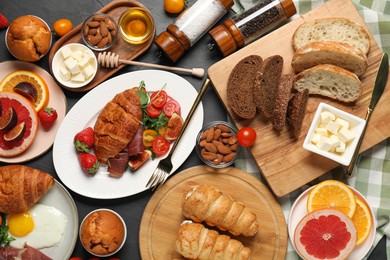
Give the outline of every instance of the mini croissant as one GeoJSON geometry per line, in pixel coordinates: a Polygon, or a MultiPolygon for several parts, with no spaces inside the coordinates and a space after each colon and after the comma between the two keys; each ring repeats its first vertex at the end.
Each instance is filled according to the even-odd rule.
{"type": "Polygon", "coordinates": [[[256,214],[244,205],[243,203],[235,201],[230,197],[222,194],[223,193],[214,187],[207,185],[197,185],[184,195],[182,210],[184,217],[188,218],[196,222],[204,222],[210,226],[215,226],[221,230],[230,232],[232,234],[237,236],[242,234],[247,237],[253,236],[257,233],[259,226],[256,214]]]}
{"type": "Polygon", "coordinates": [[[54,178],[48,173],[36,169],[21,165],[9,165],[0,167],[0,212],[7,214],[13,213],[14,214],[22,213],[26,211],[36,203],[40,198],[44,196],[47,192],[55,183],[54,178]]]}

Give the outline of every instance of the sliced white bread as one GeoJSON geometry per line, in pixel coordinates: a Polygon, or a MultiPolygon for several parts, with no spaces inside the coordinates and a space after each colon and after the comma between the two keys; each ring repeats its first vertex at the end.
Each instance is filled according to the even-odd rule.
{"type": "Polygon", "coordinates": [[[254,99],[254,85],[256,80],[260,75],[263,62],[262,57],[255,55],[251,55],[244,58],[238,63],[235,66],[229,76],[227,87],[227,98],[228,104],[235,114],[242,118],[247,119],[251,119],[255,117],[256,113],[256,105],[254,99]]]}
{"type": "Polygon", "coordinates": [[[368,66],[368,62],[365,54],[355,49],[351,46],[347,44],[339,42],[329,41],[322,42],[313,42],[306,45],[297,50],[293,55],[291,64],[295,72],[298,73],[304,70],[315,66],[321,64],[330,64],[338,66],[348,70],[354,73],[358,76],[361,76],[366,70],[368,66]]]}
{"type": "Polygon", "coordinates": [[[295,76],[294,81],[294,89],[301,91],[308,89],[310,95],[320,95],[344,102],[353,102],[357,100],[361,94],[362,90],[362,84],[356,74],[337,66],[326,64],[321,64],[303,71],[295,76]]]}
{"type": "Polygon", "coordinates": [[[359,50],[366,55],[370,48],[370,40],[369,35],[363,26],[347,18],[323,18],[305,22],[300,25],[294,33],[292,40],[292,44],[295,51],[312,42],[333,41],[343,42],[350,45],[359,50]]]}

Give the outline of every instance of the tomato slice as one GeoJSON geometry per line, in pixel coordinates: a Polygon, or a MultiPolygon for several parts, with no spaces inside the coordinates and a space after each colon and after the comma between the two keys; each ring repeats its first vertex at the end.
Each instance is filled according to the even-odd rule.
{"type": "Polygon", "coordinates": [[[165,115],[169,118],[171,117],[174,112],[175,112],[180,115],[181,115],[181,109],[180,105],[176,100],[172,99],[168,101],[167,101],[163,108],[163,111],[165,115]]]}
{"type": "Polygon", "coordinates": [[[165,154],[169,151],[170,147],[170,145],[169,141],[162,136],[158,136],[160,137],[155,138],[152,143],[152,149],[156,156],[161,156],[165,154]]]}
{"type": "Polygon", "coordinates": [[[148,129],[143,131],[143,143],[144,147],[151,147],[152,145],[153,140],[159,135],[156,131],[151,129],[148,129]]]}
{"type": "Polygon", "coordinates": [[[159,90],[161,91],[157,91],[153,92],[150,98],[150,101],[152,105],[156,108],[161,109],[166,104],[168,96],[166,92],[163,90],[159,90]]]}
{"type": "Polygon", "coordinates": [[[161,114],[162,110],[162,109],[155,108],[152,104],[148,104],[150,105],[147,105],[146,110],[147,113],[150,118],[156,118],[161,114]]]}

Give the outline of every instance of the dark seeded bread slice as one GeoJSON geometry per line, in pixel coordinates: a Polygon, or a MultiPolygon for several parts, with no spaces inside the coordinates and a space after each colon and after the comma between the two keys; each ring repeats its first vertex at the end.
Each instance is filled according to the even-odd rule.
{"type": "Polygon", "coordinates": [[[283,59],[280,55],[271,56],[264,60],[263,66],[260,77],[256,80],[254,88],[254,96],[256,105],[259,112],[267,119],[272,118],[274,109],[275,101],[277,93],[279,83],[282,72],[283,66],[283,59]]]}
{"type": "Polygon", "coordinates": [[[297,92],[290,100],[288,105],[287,116],[286,120],[289,127],[289,132],[290,130],[291,135],[294,139],[298,139],[300,135],[302,127],[304,117],[305,117],[306,108],[309,94],[309,91],[306,89],[297,92]]]}
{"type": "Polygon", "coordinates": [[[233,69],[229,76],[227,87],[227,98],[228,104],[233,111],[235,113],[240,117],[246,119],[251,119],[255,117],[256,113],[256,106],[253,95],[253,87],[255,83],[255,79],[259,77],[263,61],[261,57],[256,55],[250,55],[241,60],[233,69]]]}
{"type": "Polygon", "coordinates": [[[287,111],[288,103],[290,99],[292,87],[293,85],[294,75],[290,74],[284,74],[286,75],[282,75],[278,88],[273,114],[272,121],[273,126],[275,130],[279,133],[282,131],[285,125],[286,121],[286,115],[287,111]]]}

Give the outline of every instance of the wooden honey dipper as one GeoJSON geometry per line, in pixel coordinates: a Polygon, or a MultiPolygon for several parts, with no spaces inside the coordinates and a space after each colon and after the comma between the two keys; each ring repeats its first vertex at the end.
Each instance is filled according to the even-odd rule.
{"type": "Polygon", "coordinates": [[[198,68],[188,69],[184,68],[167,66],[155,64],[139,62],[136,61],[120,59],[118,54],[117,54],[110,52],[104,52],[98,54],[98,63],[103,66],[106,67],[110,68],[114,68],[118,66],[122,63],[124,64],[141,66],[154,68],[168,70],[181,72],[185,73],[189,73],[194,76],[202,78],[204,75],[204,69],[202,68],[198,68]]]}

